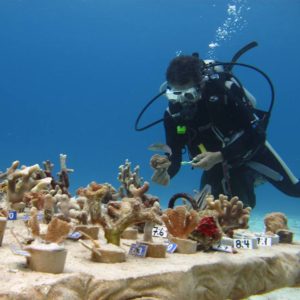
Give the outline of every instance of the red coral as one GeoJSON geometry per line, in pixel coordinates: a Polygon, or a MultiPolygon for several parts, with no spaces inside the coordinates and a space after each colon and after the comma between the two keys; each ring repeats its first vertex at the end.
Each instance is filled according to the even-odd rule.
{"type": "Polygon", "coordinates": [[[198,224],[195,230],[207,237],[215,237],[217,234],[218,236],[219,231],[215,221],[213,217],[203,217],[199,223],[198,224]]]}

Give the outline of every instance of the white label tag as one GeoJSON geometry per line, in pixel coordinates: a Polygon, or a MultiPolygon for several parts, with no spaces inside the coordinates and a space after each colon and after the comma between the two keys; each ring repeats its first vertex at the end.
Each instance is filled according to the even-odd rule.
{"type": "Polygon", "coordinates": [[[251,249],[255,248],[253,246],[253,239],[233,239],[233,247],[239,249],[251,249]]]}
{"type": "Polygon", "coordinates": [[[144,244],[132,244],[129,250],[129,255],[141,257],[146,257],[147,252],[148,248],[148,246],[144,244]]]}
{"type": "Polygon", "coordinates": [[[260,236],[262,237],[257,237],[258,245],[261,246],[272,246],[272,238],[270,237],[266,237],[260,236]]]}
{"type": "Polygon", "coordinates": [[[164,226],[154,226],[152,230],[152,236],[157,237],[167,237],[168,232],[166,227],[164,226]]]}

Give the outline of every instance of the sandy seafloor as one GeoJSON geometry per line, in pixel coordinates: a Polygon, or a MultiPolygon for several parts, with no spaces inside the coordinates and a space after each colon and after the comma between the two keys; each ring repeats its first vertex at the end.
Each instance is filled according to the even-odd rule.
{"type": "MultiPolygon", "coordinates": [[[[251,231],[258,232],[264,232],[264,218],[266,214],[266,213],[261,212],[254,209],[251,214],[249,224],[249,228],[251,231]]],[[[285,214],[287,216],[288,220],[288,226],[290,230],[294,233],[294,241],[300,241],[300,222],[299,218],[295,215],[285,214]]]]}

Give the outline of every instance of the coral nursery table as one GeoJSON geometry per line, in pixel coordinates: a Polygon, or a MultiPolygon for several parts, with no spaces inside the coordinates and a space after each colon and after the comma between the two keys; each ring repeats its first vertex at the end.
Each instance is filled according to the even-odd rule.
{"type": "MultiPolygon", "coordinates": [[[[294,286],[300,282],[300,244],[281,244],[270,247],[263,247],[253,250],[241,250],[236,254],[217,252],[198,252],[194,254],[167,254],[167,258],[139,258],[128,255],[125,263],[107,264],[92,262],[90,258],[91,253],[77,242],[68,240],[65,244],[68,253],[64,273],[55,275],[54,274],[34,272],[26,268],[25,257],[13,255],[9,246],[15,242],[7,229],[0,252],[2,260],[0,268],[1,275],[0,280],[1,284],[0,299],[42,299],[103,300],[110,299],[114,300],[135,299],[181,299],[209,299],[213,300],[224,299],[241,299],[255,294],[262,293],[286,286],[294,286]]],[[[132,241],[124,240],[124,247],[128,253],[129,245],[132,241]]]]}

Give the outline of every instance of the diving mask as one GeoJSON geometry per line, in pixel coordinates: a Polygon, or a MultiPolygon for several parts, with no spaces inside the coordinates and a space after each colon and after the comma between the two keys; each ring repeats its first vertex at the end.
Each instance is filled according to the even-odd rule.
{"type": "Polygon", "coordinates": [[[200,93],[198,88],[194,87],[189,88],[185,89],[175,89],[167,87],[165,95],[166,96],[168,100],[172,103],[182,103],[180,104],[187,103],[194,103],[199,99],[201,94],[200,93]]]}

